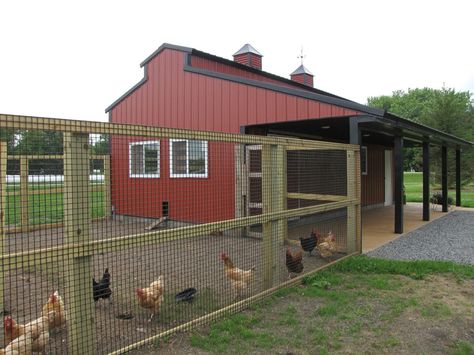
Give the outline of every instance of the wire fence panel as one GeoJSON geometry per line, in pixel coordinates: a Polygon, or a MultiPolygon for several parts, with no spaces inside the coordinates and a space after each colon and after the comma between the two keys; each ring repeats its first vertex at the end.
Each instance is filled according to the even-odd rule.
{"type": "Polygon", "coordinates": [[[1,255],[1,308],[4,318],[3,347],[10,349],[21,347],[20,353],[32,350],[56,354],[121,353],[177,331],[210,321],[230,312],[235,312],[281,287],[298,281],[302,276],[360,250],[360,195],[359,150],[357,146],[295,139],[166,129],[149,127],[0,115],[1,141],[0,145],[1,255]]]}

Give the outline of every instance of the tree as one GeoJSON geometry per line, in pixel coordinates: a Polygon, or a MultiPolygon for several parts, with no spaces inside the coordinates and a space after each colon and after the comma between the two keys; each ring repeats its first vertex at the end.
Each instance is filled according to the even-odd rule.
{"type": "MultiPolygon", "coordinates": [[[[457,92],[453,89],[446,88],[440,89],[423,88],[409,90],[405,92],[400,90],[393,92],[392,96],[372,97],[368,99],[368,105],[386,110],[403,117],[453,135],[472,141],[474,137],[474,110],[470,92],[457,92]]],[[[470,164],[474,155],[473,149],[465,149],[462,154],[462,181],[466,183],[472,180],[474,172],[474,164],[470,164]]],[[[404,165],[405,169],[422,167],[421,149],[417,148],[406,148],[404,165]]],[[[431,154],[432,170],[435,174],[435,181],[440,183],[441,169],[440,148],[434,147],[431,154]]],[[[451,148],[448,152],[448,184],[453,185],[455,176],[454,172],[455,166],[454,152],[451,148]]]]}

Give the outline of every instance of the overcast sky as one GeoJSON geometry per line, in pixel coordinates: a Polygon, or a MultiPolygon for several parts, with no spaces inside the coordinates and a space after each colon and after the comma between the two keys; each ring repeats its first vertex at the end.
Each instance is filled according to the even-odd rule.
{"type": "Polygon", "coordinates": [[[229,59],[244,43],[250,43],[263,54],[263,70],[285,77],[300,65],[298,57],[302,46],[306,57],[303,64],[314,74],[315,87],[364,104],[369,96],[388,95],[395,90],[422,87],[442,88],[443,84],[447,87],[474,92],[474,1],[369,0],[295,1],[175,1],[14,1],[0,0],[0,113],[92,120],[107,120],[104,109],[142,78],[143,71],[139,64],[164,42],[191,47],[229,59]]]}

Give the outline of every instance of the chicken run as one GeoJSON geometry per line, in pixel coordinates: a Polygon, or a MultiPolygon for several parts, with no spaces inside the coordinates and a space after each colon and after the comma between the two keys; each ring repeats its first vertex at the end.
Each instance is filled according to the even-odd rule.
{"type": "MultiPolygon", "coordinates": [[[[242,237],[232,230],[220,233],[164,243],[146,247],[137,247],[126,251],[106,253],[93,259],[95,279],[91,280],[95,312],[95,339],[91,339],[99,353],[108,353],[211,312],[262,291],[261,245],[262,241],[257,238],[242,237]]],[[[34,351],[58,354],[67,354],[67,321],[68,303],[64,296],[66,284],[64,267],[45,263],[42,267],[18,269],[5,274],[4,347],[0,354],[28,354],[34,351]]],[[[345,228],[345,218],[337,217],[314,225],[302,225],[289,228],[289,240],[280,247],[280,281],[284,283],[291,276],[312,270],[344,255],[337,251],[336,238],[340,249],[344,248],[345,228]],[[315,242],[314,251],[303,256],[303,250],[308,251],[305,242],[298,240],[304,232],[315,242]]],[[[45,232],[40,231],[10,235],[6,247],[10,252],[34,246],[39,243],[43,245],[60,245],[63,241],[62,227],[45,232]]],[[[143,230],[147,223],[114,220],[91,223],[91,234],[97,239],[129,234],[143,230]]]]}

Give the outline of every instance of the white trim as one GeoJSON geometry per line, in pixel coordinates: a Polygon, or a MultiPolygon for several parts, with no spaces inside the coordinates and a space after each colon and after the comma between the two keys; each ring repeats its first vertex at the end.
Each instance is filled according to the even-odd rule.
{"type": "MultiPolygon", "coordinates": [[[[130,142],[129,145],[129,178],[159,178],[160,176],[160,142],[161,141],[158,140],[154,141],[144,141],[130,142]],[[152,144],[157,144],[157,172],[152,174],[148,173],[138,174],[132,174],[132,146],[139,145],[143,146],[147,145],[151,145],[152,144]]],[[[145,171],[145,158],[144,153],[142,150],[143,158],[143,171],[145,171]]]]}
{"type": "Polygon", "coordinates": [[[198,140],[176,139],[169,139],[169,162],[170,178],[208,178],[208,142],[203,140],[198,140]],[[189,173],[189,141],[197,141],[202,143],[204,147],[205,165],[205,169],[204,173],[200,174],[193,173],[189,173]],[[183,174],[177,174],[173,173],[173,142],[186,142],[186,169],[187,173],[183,174]]]}
{"type": "Polygon", "coordinates": [[[361,174],[364,175],[368,175],[368,150],[367,146],[361,146],[361,155],[365,154],[365,171],[363,171],[362,161],[362,157],[361,160],[361,174]]]}

